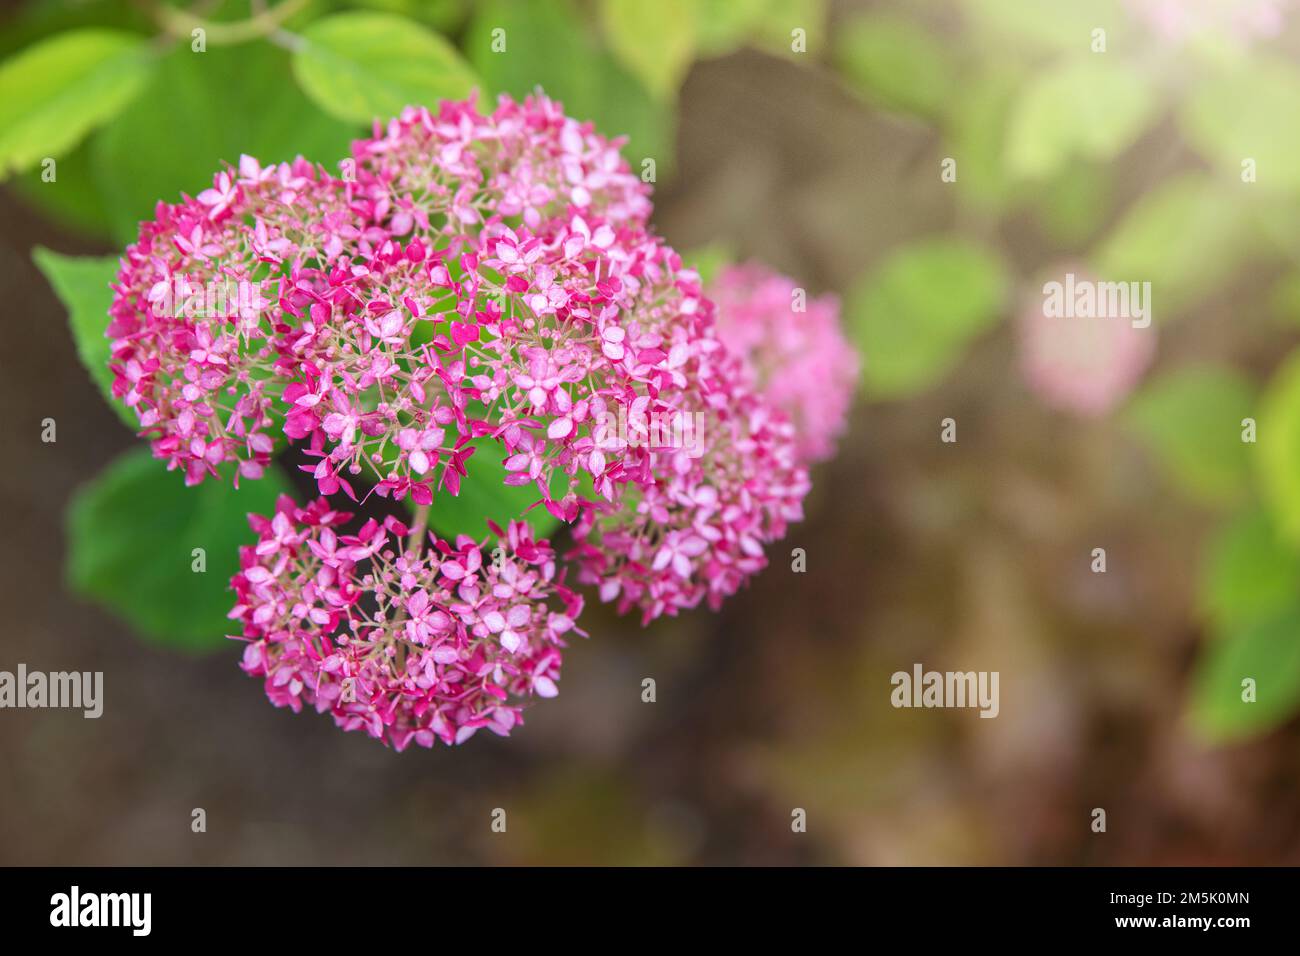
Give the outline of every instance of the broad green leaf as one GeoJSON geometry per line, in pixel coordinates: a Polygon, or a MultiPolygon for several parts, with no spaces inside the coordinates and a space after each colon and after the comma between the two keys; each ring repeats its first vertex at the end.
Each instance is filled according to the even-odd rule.
{"type": "Polygon", "coordinates": [[[469,66],[446,40],[411,19],[384,13],[354,12],[333,15],[316,21],[302,31],[303,47],[293,54],[293,71],[303,89],[321,109],[343,120],[368,123],[376,119],[387,120],[409,105],[424,106],[436,111],[440,99],[463,99],[481,83],[469,66]]]}
{"type": "MultiPolygon", "coordinates": [[[[458,495],[454,496],[444,490],[435,492],[429,519],[430,526],[444,538],[452,539],[463,533],[479,541],[491,532],[486,522],[491,519],[503,528],[512,520],[523,518],[532,526],[538,539],[548,537],[562,523],[540,505],[524,514],[525,509],[541,498],[535,485],[509,486],[502,484],[507,475],[500,443],[490,439],[478,439],[472,443],[477,449],[466,465],[467,475],[462,480],[458,495]]],[[[553,482],[553,493],[559,491],[564,479],[558,475],[553,482]]]]}
{"type": "Polygon", "coordinates": [[[143,36],[105,29],[86,29],[67,32],[45,40],[0,64],[0,178],[32,166],[47,157],[56,158],[76,146],[90,130],[112,118],[142,90],[151,69],[143,36]]]}
{"type": "Polygon", "coordinates": [[[121,402],[113,398],[111,391],[113,377],[109,370],[110,342],[105,333],[109,322],[108,312],[112,301],[111,285],[116,279],[119,263],[115,257],[80,257],[66,256],[38,246],[33,251],[33,259],[67,310],[69,327],[80,359],[103,396],[119,417],[133,432],[139,429],[137,416],[121,402]]]}
{"type": "Polygon", "coordinates": [[[209,187],[223,163],[237,164],[242,153],[253,156],[265,165],[304,156],[329,166],[347,155],[358,128],[320,113],[293,83],[287,53],[266,43],[256,43],[212,48],[196,55],[186,46],[165,57],[143,96],[93,139],[95,166],[101,192],[113,217],[115,235],[122,243],[136,239],[139,220],[152,217],[156,201],[178,202],[182,192],[192,196],[209,187]]]}
{"type": "Polygon", "coordinates": [[[966,77],[953,92],[946,118],[947,138],[946,152],[956,163],[957,199],[987,213],[996,213],[1013,198],[1014,186],[1004,160],[1004,142],[1012,104],[1015,96],[1025,81],[1024,71],[1004,63],[999,62],[986,65],[974,75],[966,77]]]}
{"type": "Polygon", "coordinates": [[[1247,377],[1229,368],[1213,366],[1195,366],[1168,373],[1150,382],[1135,396],[1125,414],[1126,421],[1153,451],[1168,476],[1181,491],[1198,501],[1218,504],[1241,496],[1248,487],[1251,470],[1250,452],[1255,446],[1242,441],[1243,419],[1254,416],[1255,389],[1247,377]]]}
{"type": "Polygon", "coordinates": [[[1198,592],[1200,609],[1215,630],[1220,632],[1236,630],[1281,611],[1300,594],[1300,553],[1279,535],[1268,515],[1257,507],[1252,507],[1236,516],[1217,534],[1208,547],[1198,592]]]}
{"type": "Polygon", "coordinates": [[[1107,162],[1132,145],[1154,116],[1158,101],[1148,80],[1137,70],[1110,56],[1070,59],[1033,76],[1018,97],[1010,116],[1005,158],[1013,175],[1028,178],[1047,178],[1063,168],[1072,158],[1107,162]]]}
{"type": "Polygon", "coordinates": [[[959,359],[969,343],[997,321],[1006,295],[1007,280],[1002,263],[991,253],[971,243],[950,239],[925,240],[895,251],[877,270],[858,282],[849,296],[848,319],[862,356],[864,386],[869,394],[893,398],[922,390],[936,383],[959,359]]]}
{"type": "Polygon", "coordinates": [[[1266,503],[1276,523],[1286,538],[1293,542],[1300,542],[1300,350],[1294,350],[1276,372],[1266,387],[1257,417],[1257,431],[1254,458],[1266,503]]]}
{"type": "Polygon", "coordinates": [[[386,12],[418,20],[443,33],[451,32],[464,21],[470,6],[477,4],[477,0],[352,0],[351,6],[386,12]]]}
{"type": "Polygon", "coordinates": [[[1178,118],[1184,137],[1203,155],[1217,165],[1240,190],[1300,190],[1300,163],[1295,162],[1300,149],[1300,74],[1293,65],[1253,56],[1231,71],[1201,77],[1182,103],[1178,118]],[[1253,183],[1241,181],[1248,161],[1252,167],[1253,183]]]}
{"type": "Polygon", "coordinates": [[[695,49],[695,9],[689,0],[659,0],[653,4],[640,0],[601,0],[600,5],[602,23],[611,49],[627,68],[658,98],[665,101],[673,100],[692,60],[695,49]]]}
{"type": "Polygon", "coordinates": [[[728,53],[741,46],[753,35],[765,18],[772,0],[692,0],[696,30],[696,45],[701,55],[718,56],[728,53]]]}
{"type": "Polygon", "coordinates": [[[1151,281],[1153,309],[1157,321],[1171,317],[1203,299],[1231,277],[1261,246],[1249,209],[1202,174],[1188,174],[1163,183],[1137,201],[1092,256],[1094,270],[1107,281],[1151,281]]]}
{"type": "Polygon", "coordinates": [[[96,173],[92,159],[90,142],[86,141],[57,160],[49,175],[39,166],[13,178],[9,184],[19,195],[53,220],[74,230],[99,237],[109,237],[112,233],[112,224],[106,203],[99,192],[96,173]]]}
{"type": "Polygon", "coordinates": [[[818,54],[823,47],[826,16],[826,0],[688,0],[694,9],[695,45],[701,57],[723,56],[744,45],[753,45],[768,52],[790,57],[818,54]],[[796,53],[794,49],[795,30],[803,30],[804,53],[796,53]]]}
{"type": "Polygon", "coordinates": [[[1283,722],[1300,708],[1300,605],[1293,601],[1284,608],[1253,622],[1210,639],[1201,650],[1192,679],[1190,719],[1192,726],[1204,739],[1220,742],[1259,733],[1283,722]],[[1256,698],[1252,703],[1243,699],[1243,681],[1254,680],[1256,698]]]}
{"type": "Polygon", "coordinates": [[[1090,0],[1086,3],[1060,2],[1034,2],[1030,0],[964,0],[962,5],[976,28],[981,47],[1010,54],[1027,47],[1026,41],[1034,47],[1062,52],[1091,53],[1096,29],[1103,28],[1106,34],[1107,52],[1125,39],[1124,23],[1127,18],[1119,0],[1090,0]]]}
{"type": "Polygon", "coordinates": [[[672,109],[657,100],[600,45],[593,29],[579,17],[571,0],[536,0],[524,4],[499,0],[478,5],[464,42],[465,52],[491,94],[505,92],[519,100],[540,88],[563,105],[567,114],[593,123],[605,137],[627,136],[629,141],[623,150],[636,172],[641,173],[643,158],[656,160],[656,175],[662,175],[672,164],[672,109]],[[493,30],[505,30],[506,52],[493,52],[493,30]]]}
{"type": "Polygon", "coordinates": [[[952,94],[955,80],[951,62],[937,39],[917,23],[900,16],[873,14],[855,18],[840,28],[836,40],[836,61],[851,84],[868,98],[890,109],[931,117],[939,114],[952,94]]]}
{"type": "Polygon", "coordinates": [[[207,480],[195,487],[186,487],[181,472],[168,472],[164,462],[155,459],[143,448],[124,454],[74,496],[67,517],[68,545],[67,579],[73,590],[115,612],[148,639],[169,647],[195,651],[220,649],[231,626],[225,617],[235,602],[228,581],[238,569],[238,547],[256,540],[245,518],[249,513],[272,514],[277,495],[288,492],[287,482],[277,468],[269,468],[262,479],[242,482],[236,490],[227,477],[207,480]],[[206,572],[193,571],[196,547],[205,552],[206,572]]]}
{"type": "Polygon", "coordinates": [[[1111,180],[1109,167],[1077,162],[1069,164],[1050,180],[1039,184],[1030,197],[1029,208],[1035,210],[1048,236],[1055,242],[1067,248],[1077,248],[1086,244],[1087,240],[1097,232],[1106,220],[1111,210],[1111,180]]]}

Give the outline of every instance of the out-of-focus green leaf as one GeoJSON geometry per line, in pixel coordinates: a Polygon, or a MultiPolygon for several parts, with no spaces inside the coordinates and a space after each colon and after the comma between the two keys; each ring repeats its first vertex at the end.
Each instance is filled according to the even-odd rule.
{"type": "Polygon", "coordinates": [[[1005,298],[1007,280],[1001,260],[983,248],[961,240],[933,239],[912,244],[893,253],[878,269],[858,282],[849,296],[848,317],[863,360],[863,383],[869,394],[891,398],[919,391],[933,384],[958,361],[967,344],[996,321],[1005,298]]]}
{"type": "Polygon", "coordinates": [[[773,0],[690,0],[695,12],[694,19],[696,26],[696,45],[701,55],[714,56],[726,54],[743,45],[755,32],[764,20],[769,8],[775,5],[773,0]]]}
{"type": "Polygon", "coordinates": [[[1300,605],[1293,601],[1284,608],[1208,641],[1199,655],[1192,679],[1191,725],[1204,739],[1219,742],[1256,734],[1277,725],[1295,713],[1300,703],[1300,605]],[[1243,699],[1243,681],[1254,680],[1256,698],[1252,703],[1243,699]]]}
{"type": "Polygon", "coordinates": [[[1261,401],[1257,422],[1256,450],[1254,458],[1266,503],[1276,523],[1286,538],[1293,542],[1300,542],[1300,349],[1292,352],[1267,385],[1261,401]]]}
{"type": "MultiPolygon", "coordinates": [[[[478,439],[471,443],[477,449],[467,463],[468,474],[462,480],[458,495],[454,496],[444,490],[435,492],[428,524],[444,538],[452,539],[463,533],[479,541],[490,532],[486,521],[491,520],[504,528],[510,521],[522,518],[532,526],[538,538],[548,538],[561,523],[540,505],[524,514],[524,510],[541,498],[535,484],[508,486],[502,483],[507,474],[504,465],[504,456],[499,442],[489,439],[478,439]]],[[[552,485],[552,493],[560,491],[563,476],[557,476],[552,485]]]]}
{"type": "Polygon", "coordinates": [[[1157,100],[1154,90],[1140,72],[1111,57],[1073,58],[1032,77],[1018,97],[1009,120],[1005,159],[1013,175],[1029,178],[1047,178],[1059,171],[1073,158],[1107,162],[1134,143],[1155,114],[1157,100]]]}
{"type": "Polygon", "coordinates": [[[265,165],[303,155],[329,166],[346,155],[358,128],[319,112],[293,83],[286,53],[268,44],[254,43],[193,53],[187,46],[166,56],[144,94],[93,141],[95,168],[102,194],[112,214],[115,234],[122,243],[136,238],[139,220],[151,217],[157,200],[178,201],[182,192],[193,195],[210,186],[222,163],[237,164],[241,153],[252,155],[265,165]]]}
{"type": "Polygon", "coordinates": [[[41,168],[37,167],[12,179],[10,184],[18,194],[57,222],[79,232],[102,237],[112,235],[112,223],[107,207],[99,192],[89,142],[84,142],[75,149],[57,160],[52,181],[47,181],[41,168]]]}
{"type": "Polygon", "coordinates": [[[1227,367],[1194,366],[1165,374],[1146,385],[1135,397],[1125,414],[1127,422],[1154,452],[1170,479],[1186,494],[1201,502],[1220,503],[1240,496],[1248,487],[1251,467],[1249,451],[1255,446],[1242,441],[1243,419],[1254,416],[1255,390],[1247,377],[1227,367]]]}
{"type": "Polygon", "coordinates": [[[463,21],[471,4],[470,0],[354,0],[352,5],[399,15],[420,21],[443,33],[450,31],[463,21]]]}
{"type": "Polygon", "coordinates": [[[683,262],[689,267],[694,269],[700,274],[702,283],[706,288],[714,281],[721,270],[735,262],[734,250],[726,242],[715,241],[704,246],[682,253],[683,262]]]}
{"type": "Polygon", "coordinates": [[[956,160],[956,186],[959,200],[987,213],[999,212],[1012,196],[1013,185],[1004,160],[1004,144],[1013,98],[1024,82],[1024,73],[1010,65],[999,63],[989,65],[965,80],[954,90],[946,120],[949,158],[956,160]]]}
{"type": "Polygon", "coordinates": [[[805,62],[805,57],[820,58],[826,45],[827,0],[768,0],[764,13],[756,26],[753,42],[763,50],[790,58],[797,62],[805,62]],[[800,50],[795,48],[796,31],[800,31],[800,50]]]}
{"type": "Polygon", "coordinates": [[[850,82],[867,97],[890,109],[931,117],[939,115],[952,93],[955,77],[949,59],[939,42],[919,24],[900,16],[881,14],[870,14],[855,18],[841,27],[836,36],[836,61],[850,82]]]}
{"type": "Polygon", "coordinates": [[[440,99],[462,99],[482,83],[450,43],[413,20],[385,13],[351,12],[327,17],[311,24],[301,32],[305,45],[293,55],[293,70],[301,86],[321,109],[342,120],[360,122],[389,118],[410,104],[436,109],[440,99]]]}
{"type": "Polygon", "coordinates": [[[690,0],[659,0],[655,3],[646,3],[641,0],[600,0],[601,19],[610,48],[625,66],[660,100],[669,101],[674,99],[695,52],[695,9],[690,0]]]}
{"type": "Polygon", "coordinates": [[[1203,76],[1183,101],[1178,116],[1181,132],[1198,151],[1227,174],[1228,180],[1244,190],[1300,190],[1300,116],[1300,74],[1294,65],[1252,56],[1230,71],[1203,76]],[[1246,160],[1253,163],[1254,182],[1248,183],[1241,180],[1246,160]]]}
{"type": "Polygon", "coordinates": [[[1120,0],[1090,0],[1086,3],[1058,2],[1035,2],[1024,0],[964,0],[963,6],[976,31],[982,47],[1011,55],[1022,50],[1037,52],[1034,47],[1066,53],[1091,54],[1094,29],[1103,28],[1106,34],[1107,51],[1125,39],[1125,13],[1120,7],[1120,0]]]}
{"type": "Polygon", "coordinates": [[[498,0],[477,5],[463,46],[490,93],[507,92],[518,100],[541,87],[548,95],[562,102],[567,113],[581,120],[592,120],[601,133],[610,137],[625,135],[630,139],[624,150],[638,173],[641,159],[655,158],[657,176],[672,165],[672,109],[651,97],[638,81],[601,48],[593,31],[577,14],[571,0],[536,0],[523,4],[498,0]],[[493,30],[505,29],[506,52],[493,52],[493,30]]]}
{"type": "Polygon", "coordinates": [[[1200,609],[1217,632],[1238,630],[1283,610],[1300,595],[1300,553],[1281,537],[1267,514],[1262,509],[1252,507],[1239,514],[1219,532],[1209,546],[1199,589],[1200,609]]]}
{"type": "Polygon", "coordinates": [[[79,490],[71,502],[67,519],[69,585],[77,592],[110,609],[152,641],[191,652],[221,648],[229,627],[225,616],[235,602],[228,581],[238,569],[238,546],[255,541],[246,519],[247,513],[272,514],[276,497],[289,489],[279,469],[270,468],[260,480],[243,482],[237,491],[227,479],[210,479],[195,487],[185,487],[182,472],[170,472],[144,448],[124,454],[96,479],[79,490]],[[193,571],[196,547],[204,549],[206,572],[193,571]]]}
{"type": "Polygon", "coordinates": [[[110,342],[105,334],[109,322],[108,311],[112,301],[111,285],[116,279],[118,260],[114,257],[75,257],[62,255],[42,247],[33,249],[33,259],[68,311],[68,323],[79,357],[106,400],[125,424],[134,431],[138,429],[137,416],[111,395],[112,375],[109,370],[110,342]]]}
{"type": "Polygon", "coordinates": [[[1077,248],[1085,244],[1103,224],[1111,209],[1111,184],[1109,168],[1086,163],[1073,163],[1040,187],[1033,197],[1033,206],[1046,232],[1051,239],[1067,247],[1077,248]]]}
{"type": "Polygon", "coordinates": [[[1163,183],[1137,201],[1093,255],[1094,270],[1107,281],[1150,281],[1156,320],[1167,319],[1216,290],[1261,246],[1248,209],[1201,174],[1189,174],[1163,183]]]}
{"type": "Polygon", "coordinates": [[[0,33],[0,57],[6,57],[56,35],[78,29],[103,28],[133,32],[143,35],[156,29],[156,24],[145,8],[133,0],[98,0],[76,3],[65,0],[28,0],[12,13],[6,13],[4,28],[0,33]]]}
{"type": "Polygon", "coordinates": [[[152,67],[143,36],[100,28],[66,32],[37,44],[0,64],[0,178],[32,166],[47,157],[56,159],[76,145],[91,129],[111,119],[141,91],[152,67]]]}

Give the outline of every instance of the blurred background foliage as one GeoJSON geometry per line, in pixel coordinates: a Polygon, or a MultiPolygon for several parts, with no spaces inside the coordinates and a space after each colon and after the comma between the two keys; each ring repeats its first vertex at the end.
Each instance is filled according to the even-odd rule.
{"type": "MultiPolygon", "coordinates": [[[[653,159],[657,227],[707,274],[729,261],[757,256],[842,299],[847,332],[864,360],[862,395],[839,459],[817,469],[808,520],[789,541],[809,551],[809,573],[792,575],[778,547],[762,583],[723,610],[659,623],[647,632],[593,608],[592,639],[566,658],[565,694],[510,741],[433,758],[444,772],[431,781],[415,755],[394,764],[324,725],[272,716],[231,665],[223,617],[242,517],[297,479],[287,472],[241,488],[182,489],[79,391],[74,406],[102,427],[66,480],[14,488],[40,517],[67,498],[65,581],[155,643],[128,653],[92,639],[107,625],[92,611],[48,610],[74,648],[97,647],[124,686],[174,685],[177,662],[158,647],[226,652],[192,660],[188,702],[141,704],[128,726],[168,720],[177,747],[193,732],[227,773],[280,759],[347,805],[406,786],[390,825],[363,825],[369,844],[330,848],[304,795],[205,860],[264,861],[746,862],[1300,862],[1296,713],[1300,707],[1300,27],[1290,0],[910,0],[264,0],[29,0],[9,12],[0,39],[0,164],[13,296],[36,296],[35,267],[63,304],[71,333],[46,333],[53,368],[76,352],[105,391],[103,322],[118,252],[158,201],[195,193],[244,152],[266,163],[303,155],[331,165],[374,117],[442,97],[544,91],[609,135],[622,135],[634,170],[653,159]],[[1058,342],[1069,362],[1035,378],[1032,327],[1047,282],[1067,273],[1152,284],[1154,360],[1126,358],[1124,342],[1058,342]],[[1000,719],[890,709],[887,676],[920,660],[930,667],[1002,671],[1000,719]],[[491,845],[420,814],[430,800],[454,815],[509,794],[520,839],[491,845]],[[246,752],[197,727],[207,698],[256,738],[246,752]],[[1120,813],[1112,844],[1087,831],[1093,806],[1120,813]],[[655,673],[669,703],[639,704],[641,674],[655,673]],[[788,807],[810,809],[809,841],[790,840],[788,807]],[[209,573],[191,574],[190,547],[206,542],[209,573]],[[1084,409],[1060,398],[1083,388],[1102,401],[1084,409]],[[1104,385],[1126,360],[1138,371],[1124,384],[1104,385]],[[941,420],[956,419],[959,441],[940,443],[941,420]]],[[[441,530],[456,530],[458,507],[515,507],[488,483],[443,514],[441,530]]],[[[99,861],[150,862],[105,836],[88,844],[99,861]]],[[[39,421],[59,373],[32,383],[45,405],[6,385],[39,421]]],[[[29,771],[38,734],[4,742],[29,771]]],[[[258,770],[265,797],[292,779],[258,770]]],[[[57,760],[33,778],[61,787],[57,760]]]]}

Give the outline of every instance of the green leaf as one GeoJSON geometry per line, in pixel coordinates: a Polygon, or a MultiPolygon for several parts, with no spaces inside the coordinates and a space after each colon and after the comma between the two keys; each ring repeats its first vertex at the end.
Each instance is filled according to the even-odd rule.
{"type": "Polygon", "coordinates": [[[742,45],[753,35],[763,22],[771,7],[775,5],[771,0],[692,0],[695,11],[696,45],[700,54],[707,56],[720,56],[731,52],[742,45]]]}
{"type": "Polygon", "coordinates": [[[954,90],[946,120],[949,156],[957,161],[958,199],[987,214],[996,214],[1013,198],[1013,184],[1004,160],[1003,147],[1013,99],[1025,81],[1024,72],[1004,62],[984,64],[978,73],[963,78],[963,82],[954,90]]]}
{"type": "Polygon", "coordinates": [[[1251,468],[1249,450],[1254,447],[1242,441],[1243,419],[1254,416],[1255,390],[1248,378],[1232,369],[1214,366],[1195,366],[1165,374],[1146,385],[1134,398],[1125,413],[1126,421],[1154,452],[1171,481],[1194,500],[1214,504],[1239,497],[1248,487],[1251,468]]]}
{"type": "Polygon", "coordinates": [[[56,158],[76,146],[90,130],[112,118],[142,90],[150,69],[144,37],[113,30],[87,29],[67,32],[41,42],[0,64],[0,178],[34,165],[46,157],[56,158]]]}
{"type": "Polygon", "coordinates": [[[196,487],[186,487],[180,472],[167,472],[164,462],[153,459],[147,449],[137,449],[118,458],[96,479],[76,492],[67,516],[69,558],[66,572],[71,588],[116,613],[147,638],[166,646],[195,652],[220,648],[230,628],[225,616],[235,602],[228,581],[238,569],[238,548],[255,540],[246,520],[247,513],[272,514],[277,495],[288,492],[288,483],[277,468],[269,468],[261,480],[243,482],[237,491],[227,478],[211,478],[196,487]],[[206,572],[192,571],[196,548],[205,549],[206,572]]]}
{"type": "Polygon", "coordinates": [[[955,80],[950,62],[939,42],[920,25],[905,18],[891,15],[866,15],[850,20],[837,34],[836,59],[841,69],[854,86],[870,99],[888,108],[930,117],[938,115],[952,93],[955,80]]]}
{"type": "Polygon", "coordinates": [[[1256,453],[1254,457],[1266,504],[1279,528],[1287,539],[1293,542],[1300,542],[1300,350],[1294,350],[1276,372],[1266,387],[1257,419],[1256,453]]]}
{"type": "Polygon", "coordinates": [[[997,321],[1006,295],[1007,280],[1002,263],[993,254],[971,243],[950,239],[935,239],[918,242],[893,253],[876,271],[857,283],[849,296],[848,319],[863,359],[863,383],[868,393],[884,397],[895,397],[922,390],[936,383],[958,361],[968,344],[997,321]]]}
{"type": "Polygon", "coordinates": [[[702,283],[706,288],[713,283],[721,271],[736,262],[735,252],[729,243],[720,240],[716,240],[704,245],[682,253],[682,258],[685,265],[699,272],[702,283]]]}
{"type": "Polygon", "coordinates": [[[441,99],[464,99],[481,82],[449,42],[410,19],[383,13],[354,12],[333,15],[314,22],[301,33],[305,45],[293,54],[293,71],[303,89],[323,110],[341,119],[368,123],[375,119],[387,120],[409,105],[425,106],[435,111],[441,99]]]}
{"type": "Polygon", "coordinates": [[[33,251],[33,259],[67,310],[69,326],[79,357],[103,396],[119,417],[133,432],[138,430],[137,416],[120,401],[113,399],[111,390],[113,377],[109,370],[110,342],[105,333],[109,322],[108,312],[112,301],[111,285],[116,279],[119,263],[115,257],[78,257],[66,256],[38,246],[33,251]]]}
{"type": "Polygon", "coordinates": [[[1092,47],[1094,29],[1101,27],[1106,30],[1108,50],[1117,42],[1122,42],[1125,11],[1121,10],[1119,0],[1090,0],[1086,3],[1027,2],[1023,0],[964,0],[963,6],[977,28],[977,40],[981,48],[1009,54],[1026,48],[1026,43],[1044,49],[1062,52],[1089,53],[1092,47]]]}
{"type": "Polygon", "coordinates": [[[490,94],[504,92],[519,100],[540,88],[564,105],[566,113],[582,120],[591,120],[602,134],[611,137],[626,135],[629,141],[623,150],[638,172],[641,158],[654,158],[660,174],[672,165],[672,109],[651,97],[645,88],[601,47],[592,29],[580,18],[570,0],[534,0],[521,4],[499,0],[478,5],[463,46],[490,94]],[[493,30],[505,30],[506,52],[493,52],[493,30]]]}
{"type": "Polygon", "coordinates": [[[1156,316],[1167,319],[1202,300],[1230,278],[1260,247],[1259,236],[1248,208],[1202,174],[1188,174],[1163,183],[1137,201],[1092,256],[1095,271],[1109,281],[1151,281],[1156,316]]]}
{"type": "Polygon", "coordinates": [[[1111,57],[1096,56],[1089,59],[1072,59],[1032,77],[1018,98],[1010,116],[1005,158],[1013,175],[1028,178],[1046,178],[1060,170],[1072,159],[1108,161],[1133,144],[1154,115],[1158,100],[1144,75],[1111,57]]]}
{"type": "Polygon", "coordinates": [[[1183,100],[1178,117],[1181,130],[1190,144],[1227,174],[1231,181],[1245,190],[1263,189],[1300,190],[1300,166],[1294,159],[1300,152],[1300,114],[1295,105],[1300,102],[1300,75],[1291,64],[1251,56],[1230,72],[1203,77],[1183,100]],[[1244,160],[1254,160],[1255,181],[1248,184],[1241,181],[1244,160]]]}
{"type": "Polygon", "coordinates": [[[695,10],[689,0],[661,0],[655,3],[646,3],[641,0],[600,0],[601,18],[610,47],[627,68],[659,99],[667,101],[674,99],[693,57],[695,49],[695,10]]]}
{"type": "Polygon", "coordinates": [[[1252,507],[1238,515],[1220,531],[1209,545],[1198,591],[1200,609],[1217,632],[1238,630],[1281,611],[1300,594],[1300,553],[1281,537],[1267,514],[1259,507],[1252,507]]]}
{"type": "Polygon", "coordinates": [[[177,202],[182,192],[193,195],[210,186],[222,163],[237,164],[241,154],[253,155],[264,165],[304,156],[327,165],[346,155],[359,128],[320,113],[293,83],[287,53],[266,43],[253,43],[230,47],[213,47],[197,55],[186,46],[165,56],[144,95],[93,140],[97,180],[113,219],[115,236],[122,242],[135,240],[140,220],[151,217],[157,201],[177,202]],[[195,118],[184,122],[182,135],[177,118],[195,118]]]}
{"type": "MultiPolygon", "coordinates": [[[[540,505],[524,514],[524,510],[541,498],[535,484],[508,486],[502,483],[507,474],[500,443],[490,439],[478,439],[471,443],[477,450],[467,463],[468,475],[462,480],[458,496],[453,496],[444,490],[435,492],[429,519],[430,526],[444,538],[452,539],[463,533],[479,541],[490,532],[486,522],[491,519],[503,528],[512,520],[523,518],[532,526],[538,539],[547,537],[562,523],[540,505]]],[[[552,493],[560,491],[565,477],[557,475],[553,482],[552,493]]]]}
{"type": "Polygon", "coordinates": [[[112,225],[106,203],[99,193],[89,142],[85,142],[58,160],[52,181],[46,181],[44,172],[39,166],[13,178],[9,184],[21,197],[54,221],[78,232],[99,237],[109,237],[112,233],[112,225]]]}
{"type": "Polygon", "coordinates": [[[1300,606],[1293,600],[1284,609],[1208,641],[1198,657],[1192,678],[1191,723],[1194,730],[1206,740],[1220,742],[1256,734],[1279,724],[1295,713],[1300,704],[1300,606]],[[1243,683],[1247,678],[1255,681],[1256,701],[1243,701],[1243,683]]]}

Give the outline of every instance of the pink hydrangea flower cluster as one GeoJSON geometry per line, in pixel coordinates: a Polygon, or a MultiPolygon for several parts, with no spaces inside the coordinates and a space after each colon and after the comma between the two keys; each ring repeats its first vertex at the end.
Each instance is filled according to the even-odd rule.
{"type": "MultiPolygon", "coordinates": [[[[689,346],[663,331],[674,315],[624,319],[620,302],[644,283],[672,284],[670,256],[640,231],[649,210],[648,192],[609,143],[540,97],[518,104],[505,99],[490,117],[478,113],[472,101],[444,104],[437,115],[411,108],[370,140],[360,141],[338,178],[301,161],[264,170],[247,156],[196,198],[159,208],[124,258],[112,309],[114,392],[136,411],[157,455],[198,483],[227,461],[238,462],[237,476],[257,477],[272,452],[277,431],[303,441],[322,494],[354,493],[351,481],[362,476],[380,491],[428,504],[436,486],[456,492],[476,436],[501,437],[507,455],[526,454],[528,476],[557,515],[567,509],[550,501],[550,473],[593,468],[583,425],[596,403],[630,401],[690,361],[689,346]]],[[[597,459],[597,487],[617,480],[619,463],[597,459]]]]}
{"type": "Polygon", "coordinates": [[[830,458],[838,435],[843,431],[859,371],[858,355],[846,340],[839,324],[839,300],[829,295],[804,302],[805,292],[792,280],[756,263],[722,268],[707,292],[717,307],[718,335],[730,349],[744,356],[755,388],[793,420],[797,434],[797,453],[804,461],[813,462],[830,458]]]}
{"type": "Polygon", "coordinates": [[[494,528],[501,544],[485,556],[482,545],[463,535],[454,545],[432,537],[429,549],[398,520],[367,521],[356,534],[342,534],[338,527],[351,517],[321,499],[302,509],[284,496],[271,517],[249,516],[258,541],[241,549],[241,571],[231,580],[239,601],[229,616],[243,624],[245,672],[264,678],[267,695],[276,706],[300,711],[304,704],[331,715],[343,730],[362,730],[402,751],[408,744],[461,743],[482,727],[503,736],[522,721],[520,703],[533,696],[554,697],[566,635],[574,634],[583,599],[563,585],[550,544],[533,540],[529,525],[516,521],[506,529],[494,528]]]}
{"type": "Polygon", "coordinates": [[[535,488],[538,504],[572,527],[576,578],[645,621],[708,601],[713,608],[765,566],[763,550],[801,516],[811,461],[826,456],[842,425],[857,367],[839,335],[835,300],[816,300],[805,314],[788,311],[793,283],[757,268],[729,271],[719,285],[726,312],[722,323],[696,272],[648,231],[649,188],[632,174],[617,147],[540,95],[481,113],[473,99],[406,111],[357,143],[336,174],[303,159],[265,168],[249,157],[217,175],[212,188],[157,209],[121,262],[109,324],[115,395],[135,410],[156,455],[194,484],[231,471],[235,481],[260,477],[280,443],[313,478],[322,498],[304,509],[282,500],[274,516],[251,519],[260,540],[243,551],[234,613],[247,644],[243,668],[260,677],[276,706],[311,707],[396,746],[462,741],[482,726],[502,735],[518,723],[523,700],[555,695],[562,645],[582,604],[557,571],[555,553],[518,521],[498,530],[500,561],[486,562],[483,543],[413,534],[392,518],[344,535],[332,496],[370,494],[410,500],[422,517],[441,494],[457,495],[478,454],[498,455],[508,484],[535,488]]]}

